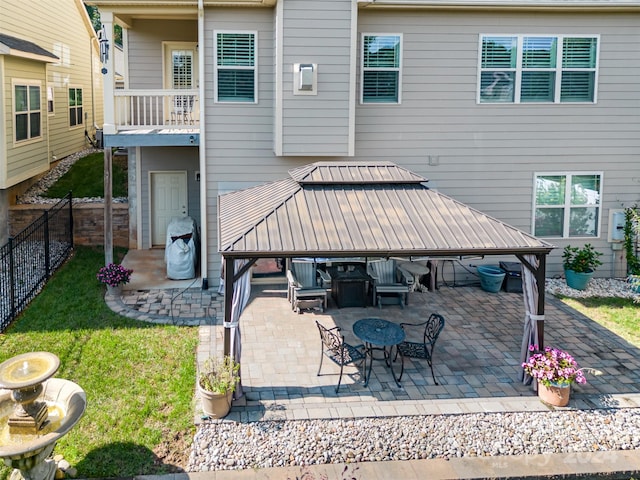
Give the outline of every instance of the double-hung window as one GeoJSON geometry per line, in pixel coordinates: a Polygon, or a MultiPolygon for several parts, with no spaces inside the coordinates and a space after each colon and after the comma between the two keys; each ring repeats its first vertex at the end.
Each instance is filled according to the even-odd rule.
{"type": "Polygon", "coordinates": [[[599,38],[595,36],[549,36],[545,35],[525,36],[521,35],[505,36],[481,36],[480,53],[480,67],[478,99],[480,103],[566,103],[577,102],[596,103],[599,38]]]}
{"type": "Polygon", "coordinates": [[[602,173],[589,173],[559,173],[537,174],[535,178],[534,235],[542,237],[597,237],[599,233],[602,187],[602,173]]]}
{"type": "Polygon", "coordinates": [[[14,96],[15,141],[18,142],[40,137],[41,133],[41,88],[40,83],[28,82],[17,82],[13,84],[14,96]]]}
{"type": "Polygon", "coordinates": [[[257,32],[215,32],[216,41],[215,82],[215,102],[246,102],[253,103],[257,102],[257,74],[256,70],[257,60],[256,48],[257,38],[257,32]]]}
{"type": "Polygon", "coordinates": [[[81,88],[69,88],[68,92],[69,94],[69,126],[72,127],[83,125],[83,93],[81,88]]]}
{"type": "Polygon", "coordinates": [[[400,103],[401,95],[401,52],[402,36],[398,34],[363,34],[362,38],[361,81],[361,103],[400,103]]]}

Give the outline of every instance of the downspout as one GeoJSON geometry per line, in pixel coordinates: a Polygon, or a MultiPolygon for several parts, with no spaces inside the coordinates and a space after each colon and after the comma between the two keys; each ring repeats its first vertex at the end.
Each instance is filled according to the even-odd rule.
{"type": "Polygon", "coordinates": [[[208,290],[208,242],[209,241],[207,215],[207,177],[206,162],[205,119],[205,70],[204,55],[205,47],[204,24],[204,11],[203,0],[198,0],[198,60],[199,64],[198,75],[198,84],[200,104],[199,113],[200,138],[198,147],[199,151],[200,185],[200,212],[201,238],[200,265],[202,280],[202,290],[208,290]]]}

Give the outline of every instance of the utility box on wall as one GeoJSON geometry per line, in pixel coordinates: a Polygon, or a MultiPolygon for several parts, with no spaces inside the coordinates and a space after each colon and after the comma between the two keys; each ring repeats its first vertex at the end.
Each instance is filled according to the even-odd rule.
{"type": "Polygon", "coordinates": [[[620,242],[624,241],[624,231],[626,220],[625,214],[624,210],[620,209],[609,209],[609,216],[608,242],[620,242]]]}

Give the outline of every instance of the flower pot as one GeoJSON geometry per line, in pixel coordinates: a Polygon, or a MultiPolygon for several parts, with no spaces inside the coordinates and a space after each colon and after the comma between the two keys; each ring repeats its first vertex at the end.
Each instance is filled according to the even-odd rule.
{"type": "Polygon", "coordinates": [[[578,290],[585,290],[589,281],[595,273],[593,271],[589,272],[576,272],[572,270],[565,270],[565,276],[567,285],[572,288],[578,290]]]}
{"type": "Polygon", "coordinates": [[[229,413],[231,406],[233,392],[229,391],[224,394],[215,393],[204,389],[198,385],[201,400],[203,413],[208,416],[215,419],[223,418],[229,413]]]}
{"type": "Polygon", "coordinates": [[[481,265],[476,268],[479,275],[482,289],[488,292],[495,293],[499,291],[505,278],[506,272],[497,266],[486,265],[488,266],[481,265]]]}
{"type": "Polygon", "coordinates": [[[120,285],[115,286],[107,285],[107,291],[108,295],[115,297],[120,297],[122,294],[122,286],[120,285]]]}
{"type": "Polygon", "coordinates": [[[538,382],[538,397],[543,403],[554,406],[563,407],[568,404],[570,397],[570,384],[562,385],[556,385],[546,386],[540,382],[538,382]]]}

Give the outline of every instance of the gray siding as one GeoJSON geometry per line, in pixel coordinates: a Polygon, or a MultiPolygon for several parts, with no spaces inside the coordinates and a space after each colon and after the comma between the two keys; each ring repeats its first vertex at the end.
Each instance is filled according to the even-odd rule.
{"type": "Polygon", "coordinates": [[[198,155],[198,149],[193,147],[147,147],[140,150],[140,182],[141,190],[138,197],[139,201],[139,206],[142,210],[142,242],[143,248],[149,248],[151,244],[150,226],[149,222],[150,200],[149,171],[187,171],[188,216],[192,217],[200,226],[200,219],[199,184],[196,180],[195,174],[199,170],[198,155]]]}
{"type": "Polygon", "coordinates": [[[197,22],[189,20],[137,20],[134,28],[129,30],[129,53],[128,57],[129,89],[163,89],[163,42],[197,42],[197,22]]]}
{"type": "Polygon", "coordinates": [[[526,231],[531,231],[534,173],[543,172],[604,171],[601,235],[598,239],[548,239],[560,247],[550,257],[549,274],[561,273],[559,259],[562,247],[568,243],[576,245],[590,241],[605,254],[600,273],[607,276],[615,273],[614,253],[607,242],[608,210],[635,203],[640,195],[640,184],[632,178],[640,178],[640,89],[637,79],[640,72],[640,51],[636,48],[640,41],[639,16],[635,14],[537,14],[533,15],[445,12],[374,12],[363,9],[359,16],[359,32],[403,32],[403,96],[401,105],[358,105],[356,119],[356,159],[393,160],[431,179],[431,184],[445,193],[526,231]],[[476,105],[476,94],[479,36],[484,33],[527,34],[600,34],[600,59],[598,103],[582,105],[494,105],[476,105]],[[437,165],[429,165],[429,156],[437,159],[437,165]]]}
{"type": "Polygon", "coordinates": [[[283,99],[282,118],[282,155],[349,155],[349,120],[351,45],[351,0],[327,0],[320,2],[310,2],[306,0],[290,0],[284,3],[283,26],[284,32],[282,69],[283,73],[282,92],[283,99]],[[317,95],[293,95],[293,67],[294,63],[310,63],[318,65],[317,95]]]}

